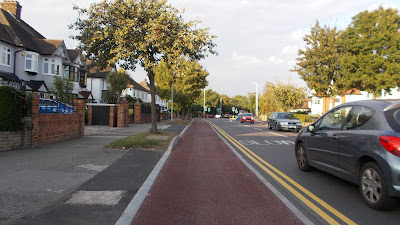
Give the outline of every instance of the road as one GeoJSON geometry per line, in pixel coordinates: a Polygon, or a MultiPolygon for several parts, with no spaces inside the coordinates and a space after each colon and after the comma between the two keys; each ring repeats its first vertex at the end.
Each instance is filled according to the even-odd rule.
{"type": "Polygon", "coordinates": [[[294,151],[294,142],[298,133],[269,130],[266,125],[246,123],[242,124],[238,121],[231,121],[228,119],[207,119],[210,125],[233,147],[269,182],[277,189],[294,205],[315,224],[399,224],[400,218],[400,200],[396,198],[389,210],[383,211],[378,211],[371,209],[365,205],[358,191],[357,186],[326,173],[315,169],[310,172],[303,172],[298,169],[296,162],[294,151]]]}

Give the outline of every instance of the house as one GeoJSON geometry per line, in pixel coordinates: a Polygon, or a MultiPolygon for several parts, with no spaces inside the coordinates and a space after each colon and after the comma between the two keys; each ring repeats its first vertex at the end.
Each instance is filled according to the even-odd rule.
{"type": "Polygon", "coordinates": [[[33,28],[24,22],[21,18],[21,6],[18,1],[10,0],[0,2],[0,85],[12,86],[21,90],[30,92],[39,93],[42,98],[49,98],[53,97],[48,91],[53,87],[54,77],[69,77],[73,82],[74,87],[73,92],[75,98],[83,98],[91,96],[86,89],[86,67],[81,54],[78,50],[67,49],[63,40],[59,40],[47,39],[33,28]]]}
{"type": "Polygon", "coordinates": [[[132,98],[136,99],[140,99],[144,102],[146,103],[150,103],[151,101],[150,92],[144,87],[132,79],[130,79],[130,83],[128,84],[126,89],[122,91],[122,96],[130,95],[132,98]]]}
{"type": "MultiPolygon", "coordinates": [[[[315,92],[312,91],[308,99],[308,106],[311,110],[310,115],[321,115],[328,111],[332,108],[331,97],[318,96],[315,92]]],[[[364,100],[375,99],[373,94],[365,91],[361,91],[357,89],[353,89],[340,96],[336,96],[332,99],[335,101],[333,105],[335,107],[343,103],[364,100]]],[[[400,99],[400,92],[398,87],[391,89],[390,93],[383,90],[381,96],[375,98],[376,99],[400,99]]]]}
{"type": "MultiPolygon", "coordinates": [[[[168,109],[167,105],[167,101],[162,99],[157,95],[156,96],[156,103],[160,108],[161,112],[166,111],[168,109]]],[[[151,98],[150,85],[146,80],[145,78],[143,81],[139,83],[139,84],[147,90],[148,90],[149,95],[148,97],[150,100],[151,102],[151,98]]]]}
{"type": "Polygon", "coordinates": [[[87,74],[87,90],[92,92],[93,98],[94,98],[93,103],[103,103],[103,93],[107,90],[108,86],[108,84],[106,80],[107,75],[115,70],[114,68],[108,67],[104,69],[101,70],[96,67],[92,67],[89,61],[87,63],[89,70],[87,74]]]}

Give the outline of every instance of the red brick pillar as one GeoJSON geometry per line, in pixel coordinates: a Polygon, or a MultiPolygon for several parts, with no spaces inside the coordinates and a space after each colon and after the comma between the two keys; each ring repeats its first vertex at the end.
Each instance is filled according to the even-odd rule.
{"type": "Polygon", "coordinates": [[[40,133],[39,120],[39,95],[37,94],[32,94],[32,123],[31,138],[31,142],[30,140],[31,146],[36,146],[37,144],[38,134],[40,133]]]}
{"type": "Polygon", "coordinates": [[[110,108],[109,123],[109,127],[116,127],[117,125],[115,118],[116,118],[117,110],[117,106],[115,105],[111,105],[110,108]]]}
{"type": "Polygon", "coordinates": [[[122,103],[118,104],[118,110],[117,123],[117,127],[127,127],[129,124],[129,106],[128,102],[124,101],[122,103]]]}
{"type": "Polygon", "coordinates": [[[93,107],[92,106],[88,106],[88,125],[92,125],[93,121],[92,120],[92,115],[93,111],[92,113],[93,107]]]}
{"type": "Polygon", "coordinates": [[[83,137],[84,135],[85,114],[86,104],[84,99],[74,99],[74,114],[76,115],[75,117],[77,120],[78,129],[79,137],[83,137]]]}
{"type": "Polygon", "coordinates": [[[134,105],[134,124],[140,124],[141,122],[141,104],[138,102],[137,101],[134,105]]]}

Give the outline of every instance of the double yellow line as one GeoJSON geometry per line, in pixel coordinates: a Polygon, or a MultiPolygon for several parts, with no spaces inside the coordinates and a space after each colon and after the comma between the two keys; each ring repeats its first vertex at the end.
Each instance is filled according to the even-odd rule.
{"type": "Polygon", "coordinates": [[[206,120],[210,125],[214,128],[231,143],[244,154],[252,161],[256,164],[279,183],[299,199],[306,205],[325,220],[330,224],[339,224],[336,220],[326,213],[319,207],[308,199],[305,195],[306,195],[327,210],[347,224],[356,224],[356,223],[332,207],[321,199],[316,196],[305,188],[289,177],[261,158],[229,135],[224,131],[213,123],[206,120]],[[293,187],[295,187],[305,194],[302,194],[293,187]]]}

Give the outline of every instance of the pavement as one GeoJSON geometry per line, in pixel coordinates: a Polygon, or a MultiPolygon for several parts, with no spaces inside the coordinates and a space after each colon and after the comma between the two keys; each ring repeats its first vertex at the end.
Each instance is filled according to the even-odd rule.
{"type": "MultiPolygon", "coordinates": [[[[128,204],[147,178],[159,160],[164,155],[165,151],[141,149],[128,150],[104,148],[104,146],[112,141],[137,133],[151,130],[151,124],[136,124],[123,128],[112,128],[105,126],[85,126],[85,134],[83,138],[44,145],[38,147],[13,150],[0,153],[0,223],[9,221],[13,224],[112,224],[118,220],[128,204]],[[66,204],[74,195],[82,191],[116,191],[120,191],[118,203],[107,205],[103,202],[90,204],[66,204]]],[[[170,125],[164,123],[158,123],[158,128],[163,131],[179,134],[186,126],[170,125]]],[[[99,192],[101,196],[106,194],[99,192]]]]}
{"type": "Polygon", "coordinates": [[[0,152],[0,223],[7,220],[12,224],[113,224],[119,225],[138,224],[303,224],[302,215],[297,214],[264,183],[234,151],[203,119],[194,119],[189,126],[171,125],[160,123],[159,128],[166,132],[173,132],[181,135],[172,141],[167,151],[141,149],[125,150],[104,148],[104,145],[112,141],[132,134],[150,130],[151,124],[136,125],[125,128],[112,128],[100,126],[86,126],[84,138],[45,145],[38,148],[0,152]]]}

